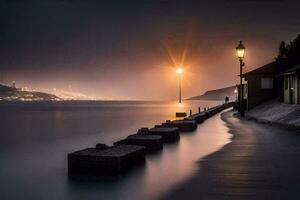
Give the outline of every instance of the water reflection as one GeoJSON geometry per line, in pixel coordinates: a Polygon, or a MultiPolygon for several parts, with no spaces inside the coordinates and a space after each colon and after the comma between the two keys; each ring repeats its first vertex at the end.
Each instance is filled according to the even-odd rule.
{"type": "MultiPolygon", "coordinates": [[[[112,199],[156,199],[164,195],[167,191],[181,182],[192,176],[196,169],[195,162],[196,162],[203,157],[217,150],[230,141],[227,128],[218,116],[215,116],[199,126],[197,130],[193,133],[186,133],[181,135],[180,141],[174,144],[166,144],[163,151],[154,155],[148,155],[147,158],[146,165],[132,171],[126,175],[118,178],[118,180],[110,180],[109,184],[105,183],[105,187],[103,187],[103,183],[97,187],[87,189],[92,193],[104,189],[103,192],[105,198],[112,199]]],[[[76,198],[77,188],[71,188],[71,193],[76,195],[73,197],[76,198]]]]}

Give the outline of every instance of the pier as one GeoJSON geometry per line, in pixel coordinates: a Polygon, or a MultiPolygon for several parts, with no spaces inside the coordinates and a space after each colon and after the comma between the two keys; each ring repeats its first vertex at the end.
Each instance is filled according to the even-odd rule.
{"type": "Polygon", "coordinates": [[[206,112],[201,112],[190,116],[185,119],[188,120],[196,121],[198,125],[199,124],[202,123],[202,122],[208,118],[209,118],[209,114],[206,112]]]}
{"type": "Polygon", "coordinates": [[[188,193],[190,195],[189,200],[206,199],[229,200],[261,200],[270,199],[274,200],[293,199],[300,199],[299,188],[299,175],[300,161],[297,159],[300,155],[299,147],[300,145],[299,135],[297,131],[284,129],[279,129],[275,126],[268,126],[264,124],[257,123],[254,121],[233,116],[234,112],[227,112],[222,114],[222,118],[229,128],[232,135],[231,142],[224,146],[221,150],[207,156],[196,164],[196,171],[195,175],[177,188],[169,193],[162,199],[167,200],[179,200],[186,199],[188,193]]]}
{"type": "Polygon", "coordinates": [[[145,162],[146,152],[158,151],[163,149],[163,144],[166,143],[175,142],[180,140],[180,133],[189,132],[193,132],[197,127],[197,125],[203,122],[210,117],[224,110],[234,106],[234,101],[226,104],[221,105],[206,109],[203,111],[189,116],[183,119],[170,121],[169,120],[152,128],[142,128],[138,130],[136,134],[129,135],[127,138],[114,142],[114,146],[110,147],[104,144],[97,144],[95,148],[88,148],[68,154],[68,171],[69,175],[74,175],[81,174],[107,176],[120,174],[137,165],[145,162]]]}

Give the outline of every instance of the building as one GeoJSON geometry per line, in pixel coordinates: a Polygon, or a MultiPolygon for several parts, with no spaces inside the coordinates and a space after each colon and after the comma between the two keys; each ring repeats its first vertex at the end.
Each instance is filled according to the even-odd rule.
{"type": "Polygon", "coordinates": [[[285,103],[296,104],[300,104],[300,64],[299,64],[287,70],[280,74],[282,76],[283,84],[283,102],[285,103]]]}
{"type": "Polygon", "coordinates": [[[246,89],[244,89],[245,94],[246,98],[245,97],[247,111],[258,105],[266,101],[276,98],[285,103],[296,104],[300,104],[300,64],[290,66],[274,61],[254,70],[243,74],[242,78],[243,77],[246,83],[246,89]]]}
{"type": "Polygon", "coordinates": [[[276,62],[271,62],[261,67],[251,71],[243,74],[243,78],[244,78],[247,84],[247,99],[246,106],[248,110],[266,101],[282,95],[281,87],[281,83],[280,79],[282,79],[282,77],[277,75],[281,72],[283,67],[281,66],[276,62]]]}

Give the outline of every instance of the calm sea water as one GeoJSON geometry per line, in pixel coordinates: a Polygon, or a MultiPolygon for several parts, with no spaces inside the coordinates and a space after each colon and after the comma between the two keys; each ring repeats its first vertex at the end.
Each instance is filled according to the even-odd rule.
{"type": "Polygon", "coordinates": [[[175,111],[190,111],[197,112],[199,106],[204,107],[217,105],[221,102],[203,101],[190,101],[180,104],[173,102],[125,102],[76,102],[9,104],[0,103],[0,199],[111,199],[158,199],[171,190],[178,184],[194,174],[196,161],[220,148],[230,140],[227,128],[218,116],[212,118],[201,124],[195,132],[182,134],[179,143],[165,145],[162,152],[147,156],[146,165],[138,167],[122,176],[110,178],[70,180],[67,175],[67,154],[73,151],[88,147],[93,147],[97,143],[111,144],[116,141],[136,132],[139,127],[151,127],[168,119],[174,119],[175,111]]]}

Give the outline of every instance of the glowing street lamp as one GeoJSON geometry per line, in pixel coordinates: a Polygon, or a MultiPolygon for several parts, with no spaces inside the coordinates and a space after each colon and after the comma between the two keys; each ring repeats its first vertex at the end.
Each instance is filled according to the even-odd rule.
{"type": "Polygon", "coordinates": [[[184,71],[183,68],[180,67],[176,69],[176,72],[179,76],[179,103],[183,102],[182,101],[181,96],[181,82],[183,71],[184,71]]]}
{"type": "Polygon", "coordinates": [[[237,55],[239,59],[243,59],[245,54],[245,49],[246,49],[242,43],[242,41],[240,41],[239,45],[236,47],[237,55]]]}
{"type": "Polygon", "coordinates": [[[245,66],[245,62],[244,64],[243,59],[245,55],[245,49],[246,49],[242,43],[242,42],[241,40],[239,44],[236,48],[237,55],[239,59],[240,65],[240,96],[239,94],[240,100],[239,99],[240,107],[240,114],[242,118],[244,116],[243,101],[243,93],[242,76],[242,67],[245,66]]]}
{"type": "Polygon", "coordinates": [[[181,68],[177,68],[176,73],[180,75],[181,74],[183,73],[183,69],[181,68]]]}

